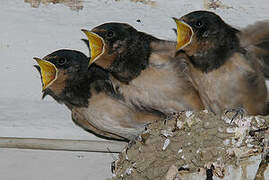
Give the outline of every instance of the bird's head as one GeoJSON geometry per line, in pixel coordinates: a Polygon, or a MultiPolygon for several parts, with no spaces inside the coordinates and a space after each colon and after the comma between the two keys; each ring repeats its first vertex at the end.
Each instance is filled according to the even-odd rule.
{"type": "Polygon", "coordinates": [[[123,23],[105,23],[94,28],[90,31],[86,30],[82,30],[87,36],[89,41],[90,53],[91,58],[89,64],[89,65],[95,62],[98,65],[104,68],[104,69],[108,69],[115,60],[116,59],[126,54],[132,52],[129,50],[135,49],[136,40],[139,34],[137,30],[131,26],[127,24],[123,23]]]}
{"type": "Polygon", "coordinates": [[[80,78],[83,78],[79,75],[87,72],[87,68],[88,58],[82,53],[78,51],[70,50],[58,50],[48,55],[41,59],[41,58],[34,57],[38,64],[39,65],[34,65],[39,72],[41,76],[43,98],[48,94],[52,96],[60,96],[64,91],[68,87],[73,83],[78,82],[80,78]]]}
{"type": "Polygon", "coordinates": [[[177,50],[182,50],[186,52],[190,56],[194,56],[198,53],[206,53],[209,49],[218,47],[227,46],[232,46],[232,41],[236,38],[236,34],[238,31],[227,24],[216,14],[212,12],[206,11],[195,11],[190,13],[183,16],[179,19],[174,18],[177,25],[177,50]]]}

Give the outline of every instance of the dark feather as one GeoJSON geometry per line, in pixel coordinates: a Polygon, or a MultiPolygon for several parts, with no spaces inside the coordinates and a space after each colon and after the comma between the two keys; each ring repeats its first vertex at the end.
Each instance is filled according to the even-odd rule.
{"type": "Polygon", "coordinates": [[[176,28],[172,28],[173,32],[177,35],[177,29],[176,28]]]}
{"type": "Polygon", "coordinates": [[[41,76],[41,70],[40,66],[36,65],[34,65],[34,66],[40,74],[41,76]]]}
{"type": "Polygon", "coordinates": [[[86,39],[81,39],[81,41],[83,41],[86,45],[89,49],[90,48],[89,43],[90,42],[86,39]]]}

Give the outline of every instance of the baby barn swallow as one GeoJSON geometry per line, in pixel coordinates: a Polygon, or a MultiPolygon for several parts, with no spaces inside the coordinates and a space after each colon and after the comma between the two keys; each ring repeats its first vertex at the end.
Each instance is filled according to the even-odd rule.
{"type": "Polygon", "coordinates": [[[176,42],[161,40],[143,32],[138,31],[130,25],[122,23],[106,23],[92,29],[91,31],[81,30],[88,36],[91,57],[90,64],[95,63],[107,70],[112,74],[111,79],[113,85],[124,97],[126,102],[130,107],[135,106],[142,110],[151,111],[157,111],[166,115],[175,112],[186,110],[199,110],[204,109],[198,93],[193,86],[188,75],[188,70],[183,57],[174,57],[176,42]]]}
{"type": "Polygon", "coordinates": [[[72,111],[72,118],[75,123],[84,129],[94,134],[99,137],[109,139],[125,141],[131,140],[139,134],[143,130],[145,124],[151,121],[157,120],[161,117],[154,114],[131,109],[125,105],[121,95],[116,93],[109,79],[108,73],[98,66],[92,65],[89,69],[88,66],[89,58],[80,52],[73,50],[66,50],[64,49],[53,52],[42,59],[34,58],[40,66],[36,66],[40,73],[43,86],[43,97],[50,95],[59,103],[65,104],[72,111]]]}
{"type": "Polygon", "coordinates": [[[255,54],[259,61],[257,61],[261,64],[262,68],[262,71],[267,81],[268,78],[269,80],[269,20],[262,20],[264,21],[259,21],[253,24],[249,25],[241,30],[240,35],[240,45],[245,48],[246,48],[250,51],[255,54]]]}
{"type": "Polygon", "coordinates": [[[193,80],[207,109],[211,110],[218,114],[226,110],[242,108],[250,115],[264,115],[268,114],[267,95],[267,90],[264,77],[261,71],[261,68],[255,55],[240,45],[240,36],[241,32],[227,24],[217,15],[212,12],[202,11],[194,11],[180,18],[179,20],[175,19],[177,26],[177,50],[185,52],[189,58],[191,72],[193,80]]]}
{"type": "MultiPolygon", "coordinates": [[[[258,59],[258,64],[259,62],[262,67],[262,71],[267,81],[268,78],[269,80],[269,20],[265,20],[263,21],[259,21],[246,27],[242,29],[240,29],[240,43],[241,47],[246,48],[251,52],[255,54],[255,55],[258,59]]],[[[177,29],[173,27],[173,31],[177,34],[177,29]]]]}

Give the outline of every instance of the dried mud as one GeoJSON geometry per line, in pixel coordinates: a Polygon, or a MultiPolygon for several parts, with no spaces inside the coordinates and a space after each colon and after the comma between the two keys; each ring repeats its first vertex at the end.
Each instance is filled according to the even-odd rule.
{"type": "Polygon", "coordinates": [[[235,119],[232,124],[230,121],[232,114],[226,116],[218,117],[206,111],[198,112],[192,112],[188,111],[173,115],[165,120],[153,123],[147,126],[147,130],[138,137],[134,144],[127,147],[120,153],[119,158],[115,163],[114,177],[110,180],[120,179],[129,180],[141,180],[152,179],[156,180],[167,179],[171,180],[177,177],[183,177],[184,174],[197,173],[204,175],[209,172],[208,170],[212,169],[212,175],[222,178],[225,176],[225,167],[232,165],[233,167],[237,166],[252,156],[258,155],[262,153],[264,149],[264,135],[269,125],[269,117],[254,116],[235,119]]]}

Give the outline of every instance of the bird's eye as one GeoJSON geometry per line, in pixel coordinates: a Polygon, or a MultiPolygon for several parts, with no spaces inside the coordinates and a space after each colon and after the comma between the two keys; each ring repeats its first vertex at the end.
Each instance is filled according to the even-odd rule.
{"type": "Polygon", "coordinates": [[[197,21],[195,24],[195,25],[197,28],[201,28],[203,25],[202,21],[197,21]]]}
{"type": "Polygon", "coordinates": [[[108,31],[106,35],[108,38],[112,38],[114,36],[114,32],[112,31],[108,31]]]}
{"type": "Polygon", "coordinates": [[[64,58],[59,58],[58,63],[60,65],[64,65],[66,63],[66,59],[64,58]]]}

